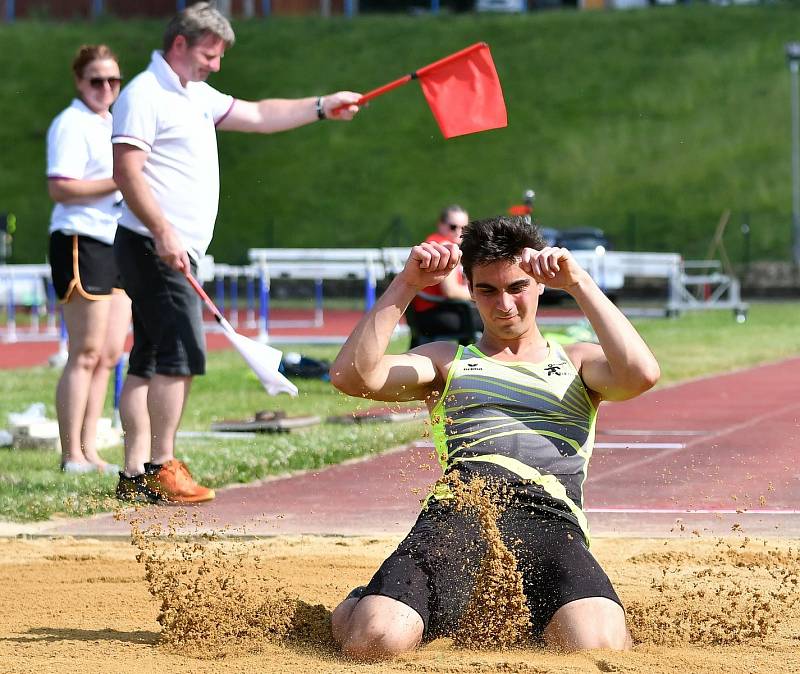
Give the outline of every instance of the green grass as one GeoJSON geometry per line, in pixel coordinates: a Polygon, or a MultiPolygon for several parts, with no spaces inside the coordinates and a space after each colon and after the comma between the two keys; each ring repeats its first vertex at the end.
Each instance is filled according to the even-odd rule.
{"type": "MultiPolygon", "coordinates": [[[[453,201],[463,202],[474,216],[494,215],[520,200],[524,188],[536,189],[538,219],[549,226],[595,225],[606,228],[621,249],[674,250],[692,258],[704,254],[723,209],[734,211],[726,242],[735,263],[744,257],[739,225],[747,212],[752,230],[752,259],[788,259],[791,200],[789,75],[783,57],[783,43],[797,38],[797,3],[756,7],[717,7],[694,4],[623,12],[536,11],[525,15],[362,16],[355,19],[284,18],[236,23],[237,42],[211,83],[242,98],[307,95],[343,87],[368,90],[479,39],[490,43],[509,109],[509,128],[443,141],[416,83],[376,99],[353,124],[324,123],[269,137],[220,134],[221,194],[217,233],[210,252],[223,262],[242,263],[248,247],[410,245],[428,233],[438,207],[453,201]]],[[[0,35],[10,54],[0,85],[0,143],[6,159],[0,166],[0,209],[18,213],[15,261],[43,261],[50,205],[44,186],[44,138],[49,123],[73,95],[67,67],[77,44],[105,40],[119,52],[126,76],[140,72],[159,43],[163,21],[103,21],[92,23],[21,22],[0,27],[0,35]]]]}
{"type": "MultiPolygon", "coordinates": [[[[672,320],[645,320],[635,323],[659,359],[663,373],[661,386],[696,377],[738,369],[800,354],[800,303],[759,303],[752,305],[747,323],[738,325],[727,311],[696,313],[672,320]]],[[[286,434],[260,436],[252,440],[180,440],[178,453],[202,482],[214,487],[248,482],[301,469],[314,469],[350,458],[373,454],[421,437],[426,429],[424,419],[398,424],[351,426],[326,424],[286,434]]],[[[294,399],[287,396],[268,398],[248,369],[234,352],[214,352],[209,357],[208,375],[195,381],[181,428],[185,430],[206,430],[213,420],[251,416],[258,409],[281,409],[290,415],[315,414],[323,417],[345,414],[373,403],[340,395],[327,382],[299,380],[300,395],[294,399]]],[[[58,456],[50,452],[0,449],[0,520],[37,521],[56,515],[82,516],[112,508],[115,478],[92,475],[73,477],[58,473],[58,456]]],[[[3,372],[0,382],[0,419],[37,401],[47,402],[49,416],[54,416],[53,395],[58,373],[46,367],[3,372]]],[[[312,357],[333,359],[337,347],[295,345],[282,347],[285,351],[296,350],[312,357]]],[[[115,448],[103,453],[108,460],[121,462],[121,448],[115,448]]],[[[394,352],[405,348],[404,340],[393,343],[394,352]]]]}
{"type": "Polygon", "coordinates": [[[796,321],[800,320],[800,303],[793,302],[759,303],[751,303],[747,321],[743,324],[735,323],[731,312],[725,311],[689,313],[676,320],[652,320],[636,322],[637,327],[657,357],[662,368],[661,386],[707,375],[732,371],[800,354],[800,335],[796,321]]]}
{"type": "MultiPolygon", "coordinates": [[[[179,440],[178,455],[205,484],[212,487],[248,482],[296,470],[317,468],[401,445],[421,436],[425,430],[422,416],[418,421],[380,426],[325,424],[286,434],[270,434],[242,440],[194,439],[179,440]]],[[[299,397],[267,397],[258,381],[235,352],[214,352],[209,356],[209,376],[195,380],[181,430],[208,430],[210,423],[217,420],[244,418],[261,409],[280,409],[291,415],[313,414],[323,417],[344,415],[371,405],[371,401],[351,398],[337,392],[325,381],[299,380],[299,397]]],[[[116,478],[96,475],[68,476],[57,471],[59,456],[54,452],[0,449],[0,520],[37,521],[56,515],[80,516],[108,510],[115,505],[112,496],[116,478]]],[[[41,367],[22,370],[4,371],[0,383],[0,419],[5,420],[9,412],[22,410],[33,402],[46,402],[48,418],[55,417],[53,396],[59,373],[49,368],[41,367]]],[[[337,350],[331,347],[288,345],[283,350],[299,350],[307,356],[333,358],[337,350]]],[[[122,463],[122,448],[112,448],[102,453],[108,461],[122,463]]]]}

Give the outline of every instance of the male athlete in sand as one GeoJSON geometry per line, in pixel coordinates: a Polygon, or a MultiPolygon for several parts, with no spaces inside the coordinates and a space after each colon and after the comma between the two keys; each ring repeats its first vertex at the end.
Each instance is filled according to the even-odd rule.
{"type": "MultiPolygon", "coordinates": [[[[413,247],[405,266],[346,342],[331,369],[333,385],[351,395],[386,401],[425,400],[429,408],[436,449],[446,473],[457,469],[462,482],[479,476],[507,495],[498,525],[506,545],[514,552],[531,616],[531,636],[562,649],[627,649],[631,643],[621,603],[609,580],[588,549],[588,530],[582,508],[582,485],[592,450],[597,407],[602,400],[627,400],[653,387],[660,375],[659,366],[642,338],[565,248],[546,247],[537,228],[520,217],[500,217],[469,223],[461,244],[427,242],[413,247]],[[420,289],[441,281],[460,261],[486,330],[477,344],[465,347],[445,342],[428,343],[399,356],[386,353],[392,333],[412,298],[420,289]],[[544,339],[536,323],[537,302],[545,286],[563,290],[572,296],[597,333],[599,343],[554,344],[544,339]]],[[[366,587],[354,590],[332,613],[333,634],[347,656],[368,660],[387,658],[411,650],[425,640],[453,633],[467,605],[480,559],[480,533],[473,520],[455,506],[446,490],[435,489],[408,536],[383,564],[366,587]]]]}

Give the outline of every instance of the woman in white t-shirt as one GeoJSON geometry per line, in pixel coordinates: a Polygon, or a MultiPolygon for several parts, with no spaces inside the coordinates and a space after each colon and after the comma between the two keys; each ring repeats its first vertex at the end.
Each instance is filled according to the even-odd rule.
{"type": "Polygon", "coordinates": [[[113,179],[113,159],[111,141],[112,122],[110,108],[120,92],[121,79],[118,59],[106,45],[83,45],[72,63],[77,96],[52,122],[47,134],[47,171],[49,195],[56,203],[51,217],[49,255],[54,285],[61,303],[69,337],[68,359],[56,390],[56,403],[62,449],[61,469],[72,474],[92,471],[115,472],[118,468],[101,460],[96,448],[96,426],[103,408],[110,373],[122,353],[131,318],[130,300],[120,287],[113,251],[113,242],[119,216],[121,196],[113,179]]]}

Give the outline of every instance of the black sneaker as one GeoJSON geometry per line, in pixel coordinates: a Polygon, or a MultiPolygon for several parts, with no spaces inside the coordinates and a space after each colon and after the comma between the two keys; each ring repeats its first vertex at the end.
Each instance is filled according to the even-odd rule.
{"type": "Polygon", "coordinates": [[[162,464],[158,464],[149,462],[144,463],[145,475],[149,476],[156,475],[162,467],[162,464]]]}
{"type": "Polygon", "coordinates": [[[116,497],[118,500],[132,503],[143,503],[154,504],[163,503],[162,497],[154,490],[149,486],[145,474],[130,477],[119,471],[119,480],[116,490],[116,497]]]}

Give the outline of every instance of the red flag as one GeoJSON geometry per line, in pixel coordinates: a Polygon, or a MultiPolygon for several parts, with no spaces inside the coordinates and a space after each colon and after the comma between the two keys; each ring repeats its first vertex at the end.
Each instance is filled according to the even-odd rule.
{"type": "MultiPolygon", "coordinates": [[[[445,138],[468,134],[507,126],[507,115],[500,83],[487,43],[477,43],[364,94],[356,103],[360,106],[371,100],[403,85],[414,79],[419,79],[425,96],[445,138]]],[[[343,104],[333,114],[347,106],[343,104]]]]}
{"type": "Polygon", "coordinates": [[[507,126],[507,113],[500,83],[487,43],[478,43],[448,58],[420,69],[417,73],[423,92],[445,138],[453,137],[507,126]]]}

